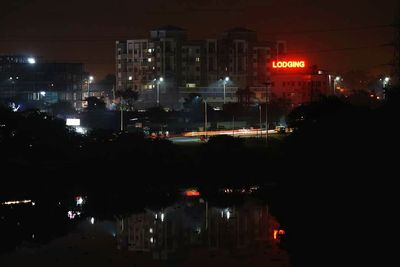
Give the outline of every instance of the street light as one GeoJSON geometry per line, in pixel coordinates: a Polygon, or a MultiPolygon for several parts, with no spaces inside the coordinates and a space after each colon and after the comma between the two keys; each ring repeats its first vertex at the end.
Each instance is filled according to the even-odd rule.
{"type": "Polygon", "coordinates": [[[35,58],[31,57],[30,56],[27,60],[29,64],[35,64],[36,62],[35,58]]]}
{"type": "Polygon", "coordinates": [[[163,76],[162,78],[161,76],[157,81],[156,79],[157,85],[157,106],[160,106],[160,82],[161,84],[164,80],[163,76]]]}
{"type": "Polygon", "coordinates": [[[208,101],[204,100],[205,110],[205,123],[204,128],[205,134],[205,138],[207,138],[207,123],[208,125],[207,116],[207,102],[208,101]]]}
{"type": "Polygon", "coordinates": [[[226,102],[226,85],[230,80],[230,78],[229,77],[225,77],[224,81],[223,82],[224,96],[223,100],[224,98],[224,105],[226,102]]]}
{"type": "Polygon", "coordinates": [[[90,82],[91,84],[94,80],[94,77],[93,76],[89,76],[88,83],[88,97],[90,97],[90,82]]]}
{"type": "Polygon", "coordinates": [[[384,87],[389,83],[390,79],[390,77],[385,77],[384,80],[384,87]]]}
{"type": "Polygon", "coordinates": [[[386,92],[386,88],[390,81],[390,77],[385,77],[382,82],[383,86],[383,96],[385,99],[386,92]]]}
{"type": "Polygon", "coordinates": [[[341,77],[340,76],[336,76],[334,80],[334,94],[336,94],[337,86],[337,84],[341,81],[341,77]]]}
{"type": "Polygon", "coordinates": [[[266,90],[265,112],[266,119],[265,117],[266,129],[266,145],[268,145],[268,99],[269,101],[268,93],[268,89],[270,88],[268,88],[270,84],[270,82],[267,82],[266,84],[265,82],[266,90]]]}
{"type": "Polygon", "coordinates": [[[260,137],[262,137],[262,115],[261,104],[258,105],[259,111],[259,121],[260,133],[260,137]]]}

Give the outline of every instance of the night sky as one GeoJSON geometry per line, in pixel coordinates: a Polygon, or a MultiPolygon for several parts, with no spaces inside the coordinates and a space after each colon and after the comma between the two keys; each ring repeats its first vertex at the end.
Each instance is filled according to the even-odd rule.
{"type": "Polygon", "coordinates": [[[307,52],[300,55],[322,68],[340,72],[359,69],[371,71],[375,73],[387,71],[387,65],[392,60],[393,48],[389,46],[380,46],[394,42],[394,28],[374,26],[393,24],[399,11],[399,0],[338,0],[334,1],[320,0],[167,0],[114,0],[110,1],[90,0],[2,0],[0,11],[0,54],[15,53],[29,53],[47,61],[84,62],[88,71],[101,78],[108,73],[114,73],[114,40],[121,39],[147,37],[149,29],[170,24],[188,29],[191,39],[215,37],[222,31],[237,26],[246,27],[257,31],[260,40],[284,39],[288,41],[288,49],[292,52],[307,52]],[[331,29],[346,29],[343,31],[336,31],[331,29]]]}

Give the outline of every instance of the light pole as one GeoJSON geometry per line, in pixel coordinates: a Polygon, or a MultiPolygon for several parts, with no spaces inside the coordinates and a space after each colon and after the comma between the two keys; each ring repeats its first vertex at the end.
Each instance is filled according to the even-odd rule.
{"type": "Polygon", "coordinates": [[[226,85],[230,80],[230,78],[229,77],[225,77],[223,81],[223,95],[224,93],[223,100],[224,105],[226,102],[226,85]]]}
{"type": "Polygon", "coordinates": [[[160,82],[161,84],[164,80],[163,77],[160,77],[157,81],[156,79],[157,85],[157,98],[156,103],[157,101],[157,107],[161,106],[160,105],[160,82]]]}
{"type": "Polygon", "coordinates": [[[207,118],[207,102],[208,101],[204,100],[205,108],[205,127],[204,125],[205,136],[207,139],[207,123],[208,125],[207,118]]]}
{"type": "Polygon", "coordinates": [[[259,103],[259,122],[260,134],[260,138],[262,135],[262,113],[261,106],[259,103]]]}
{"type": "Polygon", "coordinates": [[[334,84],[333,82],[334,86],[334,95],[336,95],[337,85],[340,81],[341,79],[341,77],[340,76],[336,76],[334,80],[334,84]]]}
{"type": "Polygon", "coordinates": [[[266,144],[268,144],[268,87],[270,83],[268,81],[266,84],[265,82],[266,88],[266,98],[265,107],[265,111],[266,119],[265,117],[266,127],[266,144]]]}
{"type": "Polygon", "coordinates": [[[90,96],[90,82],[91,84],[94,80],[94,77],[93,76],[89,76],[87,83],[88,83],[88,99],[90,96]]]}
{"type": "Polygon", "coordinates": [[[123,124],[123,96],[121,95],[120,111],[121,115],[120,113],[120,129],[122,133],[124,129],[123,124]]]}
{"type": "Polygon", "coordinates": [[[383,80],[383,91],[382,89],[383,93],[383,97],[385,100],[386,96],[386,88],[390,81],[390,77],[385,77],[383,80]]]}

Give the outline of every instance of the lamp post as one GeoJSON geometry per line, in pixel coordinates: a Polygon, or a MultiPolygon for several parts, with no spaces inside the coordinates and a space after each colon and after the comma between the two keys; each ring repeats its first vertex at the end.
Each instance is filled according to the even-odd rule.
{"type": "Polygon", "coordinates": [[[207,139],[207,123],[208,125],[207,118],[207,102],[208,101],[204,100],[205,110],[205,127],[204,125],[205,136],[207,139]]]}
{"type": "Polygon", "coordinates": [[[266,119],[265,117],[266,129],[266,144],[268,144],[268,88],[270,84],[268,81],[266,84],[265,82],[266,88],[266,96],[265,107],[265,111],[266,119]]]}
{"type": "Polygon", "coordinates": [[[262,113],[261,106],[259,103],[259,122],[260,134],[260,138],[262,135],[262,113]]]}
{"type": "Polygon", "coordinates": [[[90,96],[90,82],[91,84],[94,80],[94,77],[93,76],[89,76],[88,81],[88,99],[90,96]]]}
{"type": "Polygon", "coordinates": [[[224,105],[226,102],[226,85],[230,80],[230,78],[229,77],[225,77],[223,81],[223,94],[224,92],[223,100],[224,105]]]}
{"type": "Polygon", "coordinates": [[[121,95],[120,111],[120,129],[122,133],[124,129],[123,125],[124,127],[123,122],[123,96],[121,95]]]}
{"type": "Polygon", "coordinates": [[[156,103],[157,101],[157,107],[161,106],[160,105],[160,84],[164,81],[163,77],[160,77],[157,81],[156,79],[157,85],[157,98],[156,103]]]}
{"type": "Polygon", "coordinates": [[[334,95],[336,95],[337,85],[340,81],[341,79],[341,77],[340,76],[336,76],[334,80],[334,84],[333,82],[334,86],[334,95]]]}
{"type": "Polygon", "coordinates": [[[383,93],[383,97],[385,100],[386,96],[386,91],[387,85],[388,85],[390,81],[390,77],[386,77],[384,78],[382,84],[383,82],[383,91],[382,89],[383,93]]]}

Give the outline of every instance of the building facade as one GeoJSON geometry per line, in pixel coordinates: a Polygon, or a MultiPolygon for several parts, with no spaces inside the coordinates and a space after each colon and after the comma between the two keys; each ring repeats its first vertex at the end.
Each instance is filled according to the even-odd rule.
{"type": "Polygon", "coordinates": [[[288,109],[292,109],[302,104],[317,101],[322,97],[325,96],[333,95],[334,82],[331,75],[329,75],[327,71],[317,69],[317,66],[312,66],[304,65],[304,67],[289,69],[285,68],[275,69],[271,70],[270,80],[266,86],[254,89],[254,102],[265,103],[268,95],[268,101],[276,100],[279,99],[284,101],[289,105],[288,109]]]}
{"type": "Polygon", "coordinates": [[[82,105],[82,93],[86,85],[85,82],[87,75],[84,71],[83,64],[77,63],[46,63],[38,61],[34,58],[22,55],[6,55],[0,57],[0,98],[3,102],[14,101],[22,102],[26,106],[39,108],[41,106],[54,103],[58,101],[67,101],[72,103],[74,107],[79,109],[82,105]]]}
{"type": "Polygon", "coordinates": [[[269,212],[268,206],[248,202],[243,205],[223,208],[210,206],[206,201],[189,197],[178,202],[173,205],[161,210],[148,210],[144,212],[131,215],[117,220],[117,245],[119,249],[135,252],[149,253],[153,259],[164,260],[189,257],[186,253],[189,249],[195,248],[205,252],[210,251],[221,253],[228,250],[236,252],[269,246],[271,248],[280,243],[275,233],[280,230],[280,224],[269,212]]]}
{"type": "Polygon", "coordinates": [[[258,42],[256,32],[241,28],[235,28],[222,33],[220,37],[215,39],[195,40],[188,40],[186,30],[176,27],[168,26],[150,31],[150,38],[116,41],[116,64],[117,90],[134,90],[140,93],[138,107],[146,108],[157,105],[178,109],[190,94],[201,94],[208,103],[215,105],[220,105],[224,102],[237,102],[236,93],[238,89],[263,87],[268,80],[271,72],[265,67],[277,53],[285,53],[286,47],[286,42],[258,42]],[[225,81],[225,77],[229,77],[229,81],[225,81]]]}

